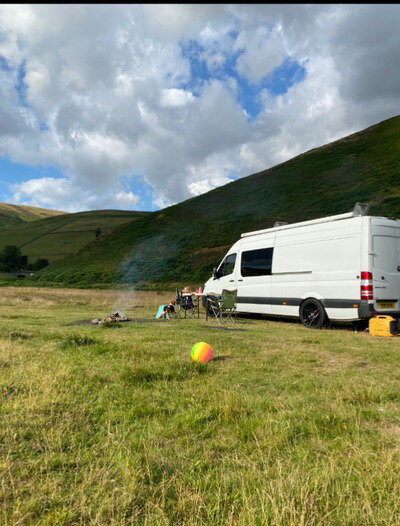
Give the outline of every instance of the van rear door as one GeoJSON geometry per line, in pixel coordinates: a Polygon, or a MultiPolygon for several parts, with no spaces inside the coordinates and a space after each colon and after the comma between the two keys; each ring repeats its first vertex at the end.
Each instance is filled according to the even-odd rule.
{"type": "Polygon", "coordinates": [[[373,288],[375,308],[379,312],[383,311],[400,310],[399,300],[400,298],[400,221],[388,220],[384,220],[376,218],[371,220],[373,271],[373,288]]]}

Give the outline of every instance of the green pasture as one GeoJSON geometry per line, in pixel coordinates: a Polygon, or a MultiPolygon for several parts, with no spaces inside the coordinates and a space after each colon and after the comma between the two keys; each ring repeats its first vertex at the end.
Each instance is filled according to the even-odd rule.
{"type": "Polygon", "coordinates": [[[0,203],[0,229],[13,226],[27,222],[38,220],[42,218],[50,217],[64,214],[66,213],[54,210],[22,205],[15,205],[7,203],[0,203]]]}
{"type": "Polygon", "coordinates": [[[2,287],[0,301],[0,523],[6,525],[112,524],[209,525],[312,525],[399,524],[400,518],[400,338],[379,338],[344,327],[318,331],[307,330],[298,323],[244,318],[222,328],[202,315],[200,319],[154,320],[157,305],[170,299],[172,293],[99,291],[2,287]],[[104,327],[73,324],[122,309],[137,321],[117,327],[104,327]],[[190,347],[197,341],[206,341],[214,348],[214,359],[204,366],[190,360],[190,347]]]}
{"type": "MultiPolygon", "coordinates": [[[[28,255],[29,261],[33,261],[40,257],[46,259],[51,263],[67,257],[77,252],[87,245],[96,240],[96,231],[99,227],[101,231],[99,239],[110,233],[115,227],[147,214],[143,212],[131,212],[115,210],[99,210],[101,211],[84,212],[60,215],[39,220],[22,223],[16,226],[0,229],[0,251],[7,245],[14,245],[20,247],[23,254],[28,255]]],[[[2,225],[0,217],[0,228],[2,225]]]]}

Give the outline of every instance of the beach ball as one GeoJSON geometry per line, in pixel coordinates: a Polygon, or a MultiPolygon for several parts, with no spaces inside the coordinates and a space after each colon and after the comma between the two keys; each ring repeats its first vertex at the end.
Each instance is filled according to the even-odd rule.
{"type": "Polygon", "coordinates": [[[198,362],[204,363],[209,362],[212,358],[212,356],[213,352],[211,346],[205,342],[197,342],[199,343],[194,344],[191,350],[191,355],[192,359],[198,362]]]}

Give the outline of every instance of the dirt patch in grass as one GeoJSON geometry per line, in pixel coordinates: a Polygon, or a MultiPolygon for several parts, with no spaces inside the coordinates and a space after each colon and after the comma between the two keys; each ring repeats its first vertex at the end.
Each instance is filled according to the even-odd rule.
{"type": "Polygon", "coordinates": [[[388,424],[384,429],[384,431],[388,433],[389,435],[394,436],[397,438],[400,438],[400,425],[396,424],[388,424]]]}
{"type": "MultiPolygon", "coordinates": [[[[137,318],[133,318],[128,321],[124,322],[124,325],[132,323],[164,323],[168,321],[169,320],[163,319],[159,319],[137,318]]],[[[82,320],[65,324],[65,326],[73,326],[92,325],[92,319],[88,320],[82,320]]],[[[110,327],[114,326],[119,327],[123,325],[112,322],[110,322],[105,326],[110,327]]],[[[105,322],[104,324],[98,326],[101,327],[105,325],[105,322]]]]}

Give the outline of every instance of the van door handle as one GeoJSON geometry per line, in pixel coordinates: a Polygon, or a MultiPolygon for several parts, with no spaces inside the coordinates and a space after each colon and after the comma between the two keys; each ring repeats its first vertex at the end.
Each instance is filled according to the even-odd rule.
{"type": "Polygon", "coordinates": [[[243,281],[243,279],[239,279],[236,281],[243,281]]]}
{"type": "Polygon", "coordinates": [[[228,281],[230,282],[234,282],[234,280],[232,279],[230,280],[228,281]]]}

